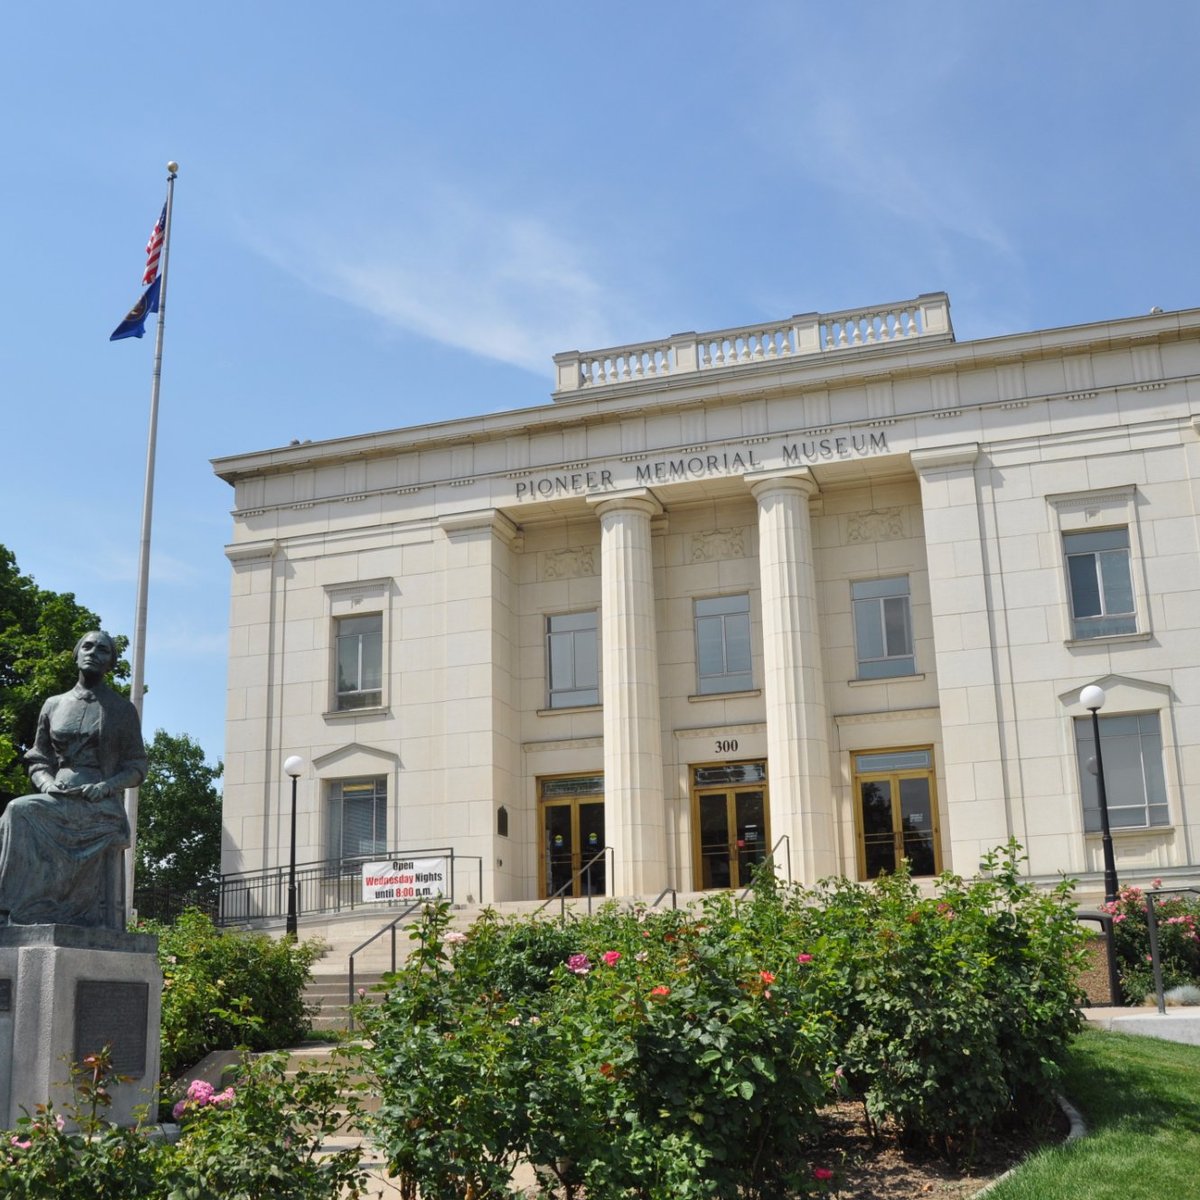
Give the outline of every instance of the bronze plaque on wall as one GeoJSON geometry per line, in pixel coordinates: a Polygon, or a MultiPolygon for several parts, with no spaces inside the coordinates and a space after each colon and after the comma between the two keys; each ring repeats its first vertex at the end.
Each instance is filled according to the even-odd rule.
{"type": "Polygon", "coordinates": [[[145,982],[126,982],[81,979],[77,982],[75,998],[75,1060],[78,1064],[88,1055],[99,1052],[106,1046],[110,1047],[112,1068],[116,1073],[139,1077],[145,1073],[147,1057],[147,1025],[149,1005],[149,985],[145,982]]]}

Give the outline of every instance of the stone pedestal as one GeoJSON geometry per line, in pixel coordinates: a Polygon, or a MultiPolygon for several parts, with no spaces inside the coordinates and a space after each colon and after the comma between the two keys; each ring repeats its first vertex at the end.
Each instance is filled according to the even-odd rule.
{"type": "Polygon", "coordinates": [[[156,1119],[162,979],[157,956],[157,939],[153,935],[62,925],[0,927],[0,1128],[11,1128],[25,1110],[32,1114],[38,1104],[51,1103],[59,1112],[72,1103],[71,1064],[109,1045],[114,1073],[130,1077],[128,1082],[111,1084],[112,1103],[104,1117],[122,1126],[136,1124],[140,1106],[147,1106],[150,1119],[156,1119]]]}

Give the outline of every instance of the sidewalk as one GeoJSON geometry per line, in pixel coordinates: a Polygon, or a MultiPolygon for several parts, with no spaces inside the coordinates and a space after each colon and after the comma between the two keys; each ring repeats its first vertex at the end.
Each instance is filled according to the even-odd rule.
{"type": "Polygon", "coordinates": [[[1200,1006],[1168,1008],[1165,1014],[1161,1014],[1153,1007],[1136,1008],[1104,1007],[1083,1008],[1083,1013],[1089,1023],[1098,1028],[1126,1034],[1155,1037],[1165,1040],[1200,1046],[1200,1006]]]}

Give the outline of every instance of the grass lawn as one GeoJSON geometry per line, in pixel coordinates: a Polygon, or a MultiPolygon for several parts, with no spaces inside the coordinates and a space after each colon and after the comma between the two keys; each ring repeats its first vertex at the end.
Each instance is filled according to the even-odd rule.
{"type": "Polygon", "coordinates": [[[987,1195],[989,1200],[1164,1200],[1200,1196],[1200,1047],[1097,1031],[1084,1031],[1074,1044],[1066,1069],[1063,1092],[1082,1111],[1090,1136],[1069,1145],[1040,1152],[987,1195]]]}

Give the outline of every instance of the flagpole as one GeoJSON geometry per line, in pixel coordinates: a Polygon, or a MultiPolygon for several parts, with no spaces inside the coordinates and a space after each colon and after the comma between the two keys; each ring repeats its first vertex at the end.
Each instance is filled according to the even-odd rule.
{"type": "MultiPolygon", "coordinates": [[[[166,204],[161,261],[158,311],[148,433],[132,663],[132,680],[130,698],[141,719],[144,691],[144,668],[148,599],[149,569],[158,415],[167,292],[174,187],[179,165],[173,161],[167,164],[168,175],[166,204]]],[[[130,788],[125,791],[125,808],[130,830],[130,845],[126,853],[125,872],[125,906],[127,919],[133,910],[139,788],[130,788]]]]}

